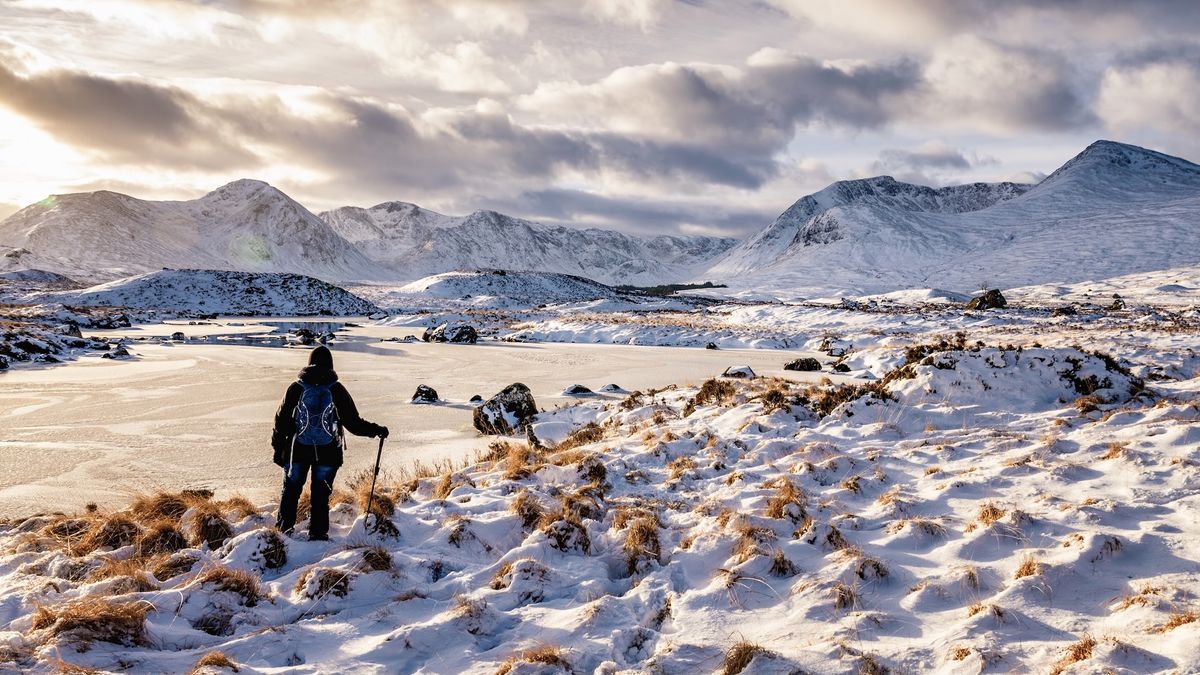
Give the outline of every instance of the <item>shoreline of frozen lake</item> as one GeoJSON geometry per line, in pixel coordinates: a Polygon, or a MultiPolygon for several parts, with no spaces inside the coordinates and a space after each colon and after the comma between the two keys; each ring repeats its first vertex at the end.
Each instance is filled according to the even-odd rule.
{"type": "MultiPolygon", "coordinates": [[[[91,355],[64,366],[18,369],[0,376],[5,385],[0,393],[0,451],[6,459],[0,469],[0,516],[26,515],[40,511],[74,511],[90,502],[115,507],[136,493],[160,489],[209,488],[221,495],[241,493],[257,502],[273,500],[279,487],[278,470],[271,462],[268,442],[274,413],[285,388],[306,361],[307,347],[267,348],[205,342],[166,344],[153,340],[131,342],[137,361],[110,361],[91,355]]],[[[389,426],[394,434],[385,447],[384,467],[399,468],[413,461],[469,457],[493,439],[477,434],[471,424],[471,395],[488,397],[514,381],[529,384],[541,408],[549,410],[575,401],[560,392],[576,382],[596,390],[611,382],[630,390],[699,383],[733,365],[750,365],[760,375],[784,376],[783,363],[809,352],[774,350],[727,350],[575,344],[526,344],[486,341],[474,345],[374,342],[413,333],[411,328],[360,325],[346,329],[332,344],[337,369],[365,418],[389,426]],[[447,403],[413,406],[409,401],[418,383],[433,386],[447,403]],[[378,350],[357,351],[361,344],[378,344],[378,350]]],[[[274,319],[238,319],[239,326],[169,322],[94,333],[110,337],[165,337],[180,329],[191,337],[268,330],[274,319]]],[[[374,461],[375,441],[351,436],[342,477],[369,467],[374,461]]],[[[788,378],[816,381],[828,373],[787,373],[788,378]]]]}

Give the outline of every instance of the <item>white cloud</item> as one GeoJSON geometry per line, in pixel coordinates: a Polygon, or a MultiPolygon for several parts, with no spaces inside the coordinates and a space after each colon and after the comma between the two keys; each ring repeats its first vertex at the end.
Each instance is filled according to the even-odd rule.
{"type": "Polygon", "coordinates": [[[1165,61],[1112,66],[1104,72],[1096,107],[1099,115],[1111,130],[1127,133],[1149,128],[1195,137],[1200,134],[1200,62],[1183,60],[1165,61]]]}

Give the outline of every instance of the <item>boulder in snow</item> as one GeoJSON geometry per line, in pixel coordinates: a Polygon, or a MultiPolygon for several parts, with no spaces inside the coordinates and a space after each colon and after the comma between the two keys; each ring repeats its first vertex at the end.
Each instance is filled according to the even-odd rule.
{"type": "Polygon", "coordinates": [[[436,390],[424,384],[420,384],[413,395],[411,401],[413,403],[435,403],[439,401],[439,396],[436,390]]]}
{"type": "Polygon", "coordinates": [[[981,295],[971,299],[966,305],[965,309],[970,310],[982,310],[1003,308],[1007,306],[1007,302],[999,289],[990,289],[981,295]]]}
{"type": "Polygon", "coordinates": [[[604,393],[625,393],[626,390],[614,383],[609,383],[600,388],[600,391],[604,393]]]}
{"type": "Polygon", "coordinates": [[[751,379],[757,377],[753,370],[748,366],[731,366],[724,371],[722,375],[724,377],[743,379],[751,379]]]}
{"type": "Polygon", "coordinates": [[[790,362],[784,365],[784,370],[791,371],[802,371],[806,372],[817,371],[821,370],[821,364],[817,359],[810,357],[801,357],[790,362]]]}
{"type": "Polygon", "coordinates": [[[446,323],[426,330],[422,338],[426,342],[435,342],[463,344],[475,344],[478,338],[478,334],[475,328],[466,324],[450,324],[446,323]]]}
{"type": "Polygon", "coordinates": [[[513,383],[491,398],[484,402],[474,410],[473,423],[476,429],[485,434],[512,435],[523,432],[530,438],[531,445],[537,443],[532,431],[532,421],[538,411],[530,389],[522,383],[513,383]]]}
{"type": "Polygon", "coordinates": [[[562,394],[565,396],[586,396],[594,393],[592,390],[581,384],[573,384],[565,389],[562,394]]]}
{"type": "Polygon", "coordinates": [[[719,349],[717,345],[713,342],[709,342],[705,345],[705,349],[710,350],[715,350],[719,349]]]}
{"type": "Polygon", "coordinates": [[[177,331],[172,333],[170,337],[171,341],[182,342],[187,340],[186,336],[182,331],[177,331]]]}

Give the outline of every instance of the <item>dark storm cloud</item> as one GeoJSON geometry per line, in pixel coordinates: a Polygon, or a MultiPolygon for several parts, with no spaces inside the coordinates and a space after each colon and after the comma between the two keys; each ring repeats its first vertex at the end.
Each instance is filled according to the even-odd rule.
{"type": "Polygon", "coordinates": [[[5,63],[0,63],[0,103],[34,122],[61,141],[79,148],[98,153],[106,159],[137,164],[211,169],[252,163],[253,156],[233,140],[224,138],[220,130],[205,122],[206,106],[192,95],[179,89],[138,81],[107,78],[91,74],[60,70],[22,76],[5,63]]]}

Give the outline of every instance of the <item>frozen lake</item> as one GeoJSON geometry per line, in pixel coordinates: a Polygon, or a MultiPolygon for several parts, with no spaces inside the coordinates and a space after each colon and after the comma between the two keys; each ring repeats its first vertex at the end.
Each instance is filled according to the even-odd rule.
{"type": "MultiPolygon", "coordinates": [[[[208,488],[223,496],[240,493],[262,503],[276,498],[280,471],[271,463],[269,440],[273,415],[286,387],[306,362],[308,348],[248,346],[227,341],[175,343],[132,343],[137,361],[112,361],[89,355],[69,365],[16,369],[0,376],[0,517],[41,511],[81,509],[88,502],[117,507],[137,492],[159,489],[208,488]]],[[[346,329],[332,345],[336,368],[365,418],[388,426],[392,433],[384,452],[384,466],[400,467],[416,459],[468,456],[492,440],[478,435],[471,425],[470,396],[480,393],[485,399],[513,381],[528,384],[543,410],[575,400],[558,395],[576,382],[595,389],[612,382],[630,390],[700,382],[732,365],[750,365],[758,374],[784,376],[783,363],[805,353],[768,350],[721,350],[613,345],[484,343],[469,345],[379,342],[382,338],[409,334],[405,328],[363,326],[346,329]],[[414,388],[423,383],[434,387],[447,403],[431,406],[409,404],[414,388]]],[[[192,336],[264,333],[272,327],[246,320],[242,326],[159,324],[90,334],[164,337],[179,329],[192,336]]],[[[350,436],[342,478],[373,465],[376,441],[350,436]]],[[[788,373],[792,379],[820,379],[821,373],[788,373]]]]}

